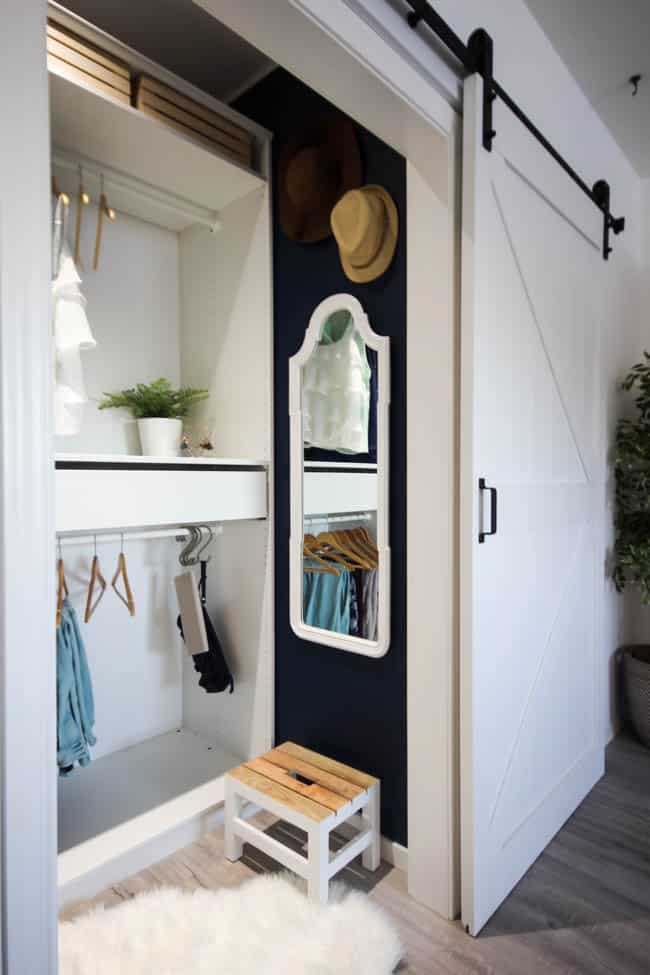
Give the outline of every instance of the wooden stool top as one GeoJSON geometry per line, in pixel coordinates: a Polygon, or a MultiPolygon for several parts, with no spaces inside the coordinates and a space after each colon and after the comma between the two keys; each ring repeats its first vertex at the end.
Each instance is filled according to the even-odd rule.
{"type": "Polygon", "coordinates": [[[252,788],[293,810],[315,821],[322,821],[340,812],[354,800],[379,783],[379,779],[293,743],[288,741],[261,756],[250,760],[226,773],[252,788]]]}

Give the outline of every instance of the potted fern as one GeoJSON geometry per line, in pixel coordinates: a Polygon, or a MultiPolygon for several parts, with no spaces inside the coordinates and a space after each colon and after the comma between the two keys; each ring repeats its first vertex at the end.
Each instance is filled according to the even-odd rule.
{"type": "MultiPolygon", "coordinates": [[[[616,430],[615,465],[616,505],[613,579],[619,593],[628,588],[636,588],[644,605],[650,605],[650,354],[644,351],[644,361],[635,365],[622,383],[623,390],[636,392],[635,403],[637,414],[636,419],[620,419],[616,430]]],[[[650,748],[650,645],[622,647],[622,665],[623,687],[629,716],[640,739],[650,748]]]]}
{"type": "Polygon", "coordinates": [[[174,389],[167,378],[159,378],[149,384],[138,384],[133,388],[125,389],[116,393],[105,393],[104,398],[99,405],[100,410],[119,408],[128,409],[137,422],[143,456],[178,456],[182,434],[183,419],[188,415],[192,407],[209,396],[208,390],[189,387],[174,389]]]}

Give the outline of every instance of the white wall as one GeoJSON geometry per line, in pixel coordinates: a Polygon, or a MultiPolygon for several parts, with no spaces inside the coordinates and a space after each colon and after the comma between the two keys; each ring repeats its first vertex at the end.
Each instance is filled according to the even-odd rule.
{"type": "MultiPolygon", "coordinates": [[[[105,220],[98,270],[92,268],[98,209],[92,204],[84,208],[81,242],[81,289],[87,301],[87,315],[97,346],[81,353],[89,402],[85,407],[81,431],[77,436],[56,437],[56,451],[69,453],[138,454],[140,450],[136,427],[125,410],[98,411],[97,404],[104,392],[112,392],[164,376],[176,385],[180,380],[179,318],[179,257],[178,234],[119,213],[114,224],[105,220]]],[[[67,221],[68,241],[73,247],[76,205],[72,200],[67,221]]]]}
{"type": "MultiPolygon", "coordinates": [[[[272,315],[269,192],[264,188],[227,207],[221,214],[221,229],[216,235],[197,227],[184,232],[180,239],[182,346],[181,375],[184,383],[209,388],[212,395],[191,426],[196,436],[208,431],[220,456],[270,461],[272,454],[272,315]]],[[[184,663],[183,712],[185,726],[246,758],[269,747],[272,722],[270,704],[273,675],[271,625],[273,607],[271,537],[271,521],[227,523],[213,546],[208,575],[208,607],[236,682],[233,695],[208,695],[198,685],[198,678],[189,659],[184,663]]],[[[269,519],[274,506],[269,498],[269,519]]]]}
{"type": "Polygon", "coordinates": [[[53,476],[51,460],[51,351],[48,290],[51,263],[47,85],[44,44],[45,4],[3,1],[0,37],[0,116],[4,130],[0,166],[0,495],[0,735],[2,739],[0,813],[1,843],[2,971],[5,975],[21,975],[28,972],[55,973],[56,967],[56,816],[54,696],[56,666],[52,643],[55,595],[53,569],[53,476]]]}
{"type": "Polygon", "coordinates": [[[109,584],[116,569],[120,546],[118,542],[98,543],[97,549],[101,570],[109,585],[88,625],[83,622],[93,549],[93,544],[64,544],[63,553],[71,601],[77,612],[92,678],[95,703],[95,730],[97,745],[91,750],[95,759],[178,727],[182,726],[182,668],[183,648],[175,623],[177,611],[173,577],[181,571],[177,561],[180,547],[174,540],[130,540],[127,534],[124,548],[137,614],[132,618],[109,584]]]}
{"type": "Polygon", "coordinates": [[[215,448],[219,456],[268,460],[271,437],[271,266],[269,194],[265,187],[226,207],[220,214],[221,228],[215,235],[200,227],[190,228],[180,236],[180,295],[183,330],[181,370],[183,383],[210,389],[211,397],[197,411],[191,427],[199,436],[205,432],[212,435],[215,448]]]}
{"type": "Polygon", "coordinates": [[[268,614],[271,610],[272,594],[269,575],[272,559],[268,544],[268,525],[265,520],[226,524],[211,549],[212,558],[208,566],[208,610],[234,678],[234,693],[208,694],[198,685],[199,678],[190,659],[185,657],[183,665],[183,726],[209,740],[215,741],[243,760],[268,749],[271,724],[269,684],[273,677],[268,614]]]}

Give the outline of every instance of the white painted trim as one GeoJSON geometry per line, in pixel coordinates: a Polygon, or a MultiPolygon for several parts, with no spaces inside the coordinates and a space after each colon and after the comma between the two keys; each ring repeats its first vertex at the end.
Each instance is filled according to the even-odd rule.
{"type": "Polygon", "coordinates": [[[474,326],[476,311],[475,223],[477,198],[479,193],[475,150],[482,144],[480,135],[482,80],[477,74],[465,81],[465,110],[463,137],[462,275],[461,284],[461,364],[460,501],[459,688],[462,705],[460,728],[460,764],[461,900],[464,922],[472,928],[473,880],[472,872],[463,865],[473,864],[475,845],[471,811],[473,807],[473,754],[472,731],[473,698],[472,667],[474,602],[473,551],[479,516],[474,478],[474,326]]]}
{"type": "Polygon", "coordinates": [[[380,843],[381,859],[395,868],[407,873],[409,868],[408,848],[396,842],[389,839],[382,835],[380,843]]]}
{"type": "Polygon", "coordinates": [[[446,136],[452,129],[455,111],[459,108],[460,100],[449,96],[455,80],[457,92],[459,88],[457,76],[422,37],[414,37],[406,24],[405,13],[402,17],[382,2],[381,16],[371,10],[372,4],[363,0],[328,0],[327,4],[319,0],[290,0],[293,6],[300,10],[349,53],[356,58],[388,87],[406,101],[432,126],[446,136]],[[421,50],[421,58],[413,58],[412,46],[414,42],[421,50]]]}
{"type": "Polygon", "coordinates": [[[293,631],[299,638],[375,658],[385,656],[390,644],[389,454],[390,362],[390,339],[374,332],[360,302],[350,294],[336,294],[322,301],[312,313],[301,348],[289,361],[290,463],[291,514],[290,560],[290,620],[293,631]],[[369,347],[377,352],[378,368],[377,425],[377,488],[376,493],[379,603],[378,614],[378,640],[371,641],[310,626],[303,622],[303,561],[304,511],[302,400],[302,370],[319,342],[322,328],[330,315],[339,310],[347,310],[353,318],[355,328],[369,347]]]}
{"type": "Polygon", "coordinates": [[[52,344],[50,330],[51,235],[47,78],[44,49],[45,4],[9,0],[3,3],[0,37],[0,116],[5,134],[0,155],[0,578],[0,725],[2,777],[0,799],[2,827],[1,851],[2,975],[50,974],[57,970],[56,893],[56,742],[54,717],[56,656],[54,648],[55,616],[52,426],[52,344]],[[32,660],[26,668],[26,647],[32,660]]]}
{"type": "Polygon", "coordinates": [[[446,168],[423,173],[407,163],[407,480],[407,549],[408,571],[407,610],[407,724],[408,754],[407,795],[409,847],[418,853],[410,860],[408,887],[410,895],[447,918],[454,918],[460,910],[458,875],[459,844],[458,817],[458,703],[457,699],[458,609],[458,404],[459,388],[458,337],[456,166],[458,157],[457,138],[449,138],[446,168]],[[435,842],[431,838],[433,823],[436,829],[435,842]]]}

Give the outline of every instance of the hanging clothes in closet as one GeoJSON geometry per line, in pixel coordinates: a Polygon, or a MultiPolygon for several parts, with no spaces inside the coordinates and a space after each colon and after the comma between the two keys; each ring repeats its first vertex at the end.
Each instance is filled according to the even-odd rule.
{"type": "Polygon", "coordinates": [[[319,342],[303,369],[302,415],[304,444],[306,448],[315,447],[347,454],[366,454],[369,450],[369,435],[371,388],[371,369],[364,340],[355,329],[352,315],[346,309],[331,314],[323,327],[319,342]]]}
{"type": "Polygon", "coordinates": [[[207,560],[200,560],[199,605],[194,605],[193,600],[182,598],[183,588],[178,585],[181,579],[188,580],[194,591],[196,583],[191,573],[177,579],[177,591],[182,612],[177,618],[177,626],[183,640],[187,642],[185,630],[192,634],[200,634],[198,639],[206,649],[191,653],[195,671],[200,674],[199,685],[208,693],[218,693],[227,690],[232,694],[234,689],[234,680],[228,665],[215,629],[207,610],[207,560]]]}
{"type": "Polygon", "coordinates": [[[89,748],[97,744],[93,730],[95,718],[93,688],[84,645],[74,609],[66,597],[62,602],[60,613],[60,624],[57,630],[57,760],[60,776],[68,776],[77,765],[83,767],[89,765],[91,758],[89,748]]]}
{"type": "Polygon", "coordinates": [[[375,541],[364,527],[360,526],[342,531],[322,532],[317,536],[305,534],[303,548],[303,620],[308,625],[373,641],[377,640],[378,610],[378,553],[375,541]]]}
{"type": "Polygon", "coordinates": [[[55,351],[55,434],[60,435],[72,435],[80,433],[83,409],[88,400],[83,377],[81,351],[94,348],[96,344],[86,314],[86,301],[80,289],[81,281],[66,235],[66,207],[59,195],[54,208],[52,243],[52,302],[53,336],[55,351]]]}

